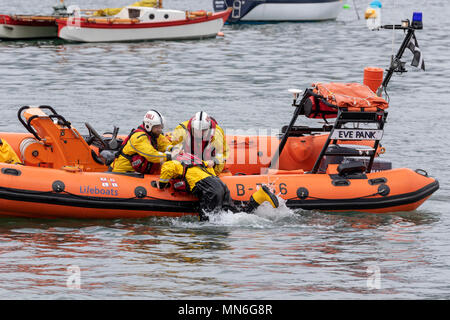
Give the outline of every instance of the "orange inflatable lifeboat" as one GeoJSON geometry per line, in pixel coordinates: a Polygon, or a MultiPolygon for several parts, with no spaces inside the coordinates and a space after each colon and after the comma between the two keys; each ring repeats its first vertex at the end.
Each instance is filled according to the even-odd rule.
{"type": "MultiPolygon", "coordinates": [[[[388,103],[373,92],[384,92],[393,72],[404,72],[403,65],[398,63],[415,30],[414,26],[395,26],[408,32],[380,87],[378,82],[370,88],[362,84],[350,83],[317,83],[304,91],[292,90],[294,113],[289,125],[283,127],[281,136],[226,136],[230,150],[225,173],[220,177],[230,190],[232,199],[238,202],[249,201],[251,194],[262,184],[270,185],[289,208],[295,209],[384,213],[415,210],[439,188],[439,182],[424,171],[402,168],[392,169],[391,163],[378,157],[385,151],[380,142],[387,116],[388,103]],[[325,125],[315,127],[295,125],[300,116],[324,121],[325,125]]],[[[49,106],[31,107],[19,108],[18,119],[29,133],[0,133],[0,139],[7,141],[23,161],[23,165],[0,163],[0,215],[42,218],[136,218],[152,216],[170,216],[197,215],[198,200],[191,195],[170,189],[160,190],[152,186],[158,175],[123,174],[108,172],[108,167],[124,138],[118,135],[118,127],[109,134],[100,135],[86,122],[90,134],[84,137],[62,116],[49,106]]],[[[394,26],[384,26],[391,30],[394,26]]]]}
{"type": "MultiPolygon", "coordinates": [[[[281,136],[227,136],[230,153],[225,172],[221,178],[230,190],[233,200],[240,202],[249,201],[251,195],[262,183],[271,186],[279,197],[285,199],[288,207],[294,209],[309,209],[331,211],[357,211],[379,213],[414,210],[439,188],[439,184],[422,170],[392,169],[390,163],[377,157],[383,150],[380,143],[387,114],[387,103],[376,103],[367,108],[360,108],[357,103],[350,105],[330,103],[332,97],[320,95],[316,86],[302,93],[296,92],[293,105],[296,109],[289,125],[283,128],[281,136]],[[294,126],[298,116],[316,117],[325,106],[328,117],[334,109],[335,123],[327,122],[321,127],[294,126]]],[[[62,116],[49,106],[23,107],[18,111],[18,119],[30,133],[0,133],[0,138],[6,140],[21,158],[24,165],[0,163],[0,215],[43,218],[138,218],[152,216],[171,216],[196,215],[198,210],[196,198],[190,194],[176,191],[172,188],[160,190],[152,186],[152,181],[158,180],[159,175],[123,174],[107,172],[108,156],[115,153],[124,137],[118,135],[118,128],[111,134],[100,135],[88,124],[89,136],[83,136],[62,116]]],[[[370,89],[362,85],[352,84],[365,95],[370,89]]],[[[334,85],[326,84],[328,88],[337,94],[334,85]]]]}

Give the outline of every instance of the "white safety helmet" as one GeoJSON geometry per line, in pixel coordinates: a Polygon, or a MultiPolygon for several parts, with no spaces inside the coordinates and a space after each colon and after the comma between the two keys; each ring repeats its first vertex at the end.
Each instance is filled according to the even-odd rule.
{"type": "Polygon", "coordinates": [[[149,110],[146,114],[144,118],[143,123],[144,126],[146,131],[150,132],[155,125],[160,125],[164,128],[164,118],[158,111],[154,110],[149,110]]]}
{"type": "Polygon", "coordinates": [[[206,141],[210,139],[214,136],[215,126],[212,121],[212,118],[205,112],[201,111],[196,113],[194,117],[191,120],[191,130],[193,135],[198,138],[202,137],[202,140],[206,141]]]}
{"type": "Polygon", "coordinates": [[[211,120],[207,113],[202,111],[196,113],[194,117],[192,119],[191,126],[192,130],[200,131],[207,130],[211,128],[211,120]]]}

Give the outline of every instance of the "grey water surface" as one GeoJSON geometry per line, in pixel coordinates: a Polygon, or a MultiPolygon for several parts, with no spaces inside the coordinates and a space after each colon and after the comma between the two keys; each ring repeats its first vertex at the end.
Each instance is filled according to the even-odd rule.
{"type": "MultiPolygon", "coordinates": [[[[411,17],[413,11],[423,11],[424,29],[417,32],[418,42],[425,58],[426,73],[410,66],[411,52],[405,52],[408,73],[394,76],[389,87],[390,109],[383,142],[387,152],[382,157],[392,161],[394,167],[421,168],[440,181],[440,189],[415,212],[394,214],[336,214],[290,210],[284,206],[276,210],[263,205],[254,215],[222,213],[201,224],[194,217],[129,220],[45,220],[0,218],[0,299],[448,299],[450,295],[449,137],[450,61],[448,16],[450,12],[447,0],[386,0],[383,4],[383,23],[396,23],[411,17]]],[[[83,133],[88,133],[83,122],[90,122],[99,132],[110,131],[115,124],[124,135],[140,123],[146,111],[155,107],[165,115],[168,131],[200,110],[208,111],[227,130],[269,128],[278,129],[287,124],[292,114],[290,88],[304,88],[317,81],[361,82],[364,66],[388,67],[393,43],[396,51],[404,35],[400,32],[367,30],[364,19],[357,20],[354,3],[361,18],[369,1],[347,1],[352,7],[342,11],[337,20],[318,23],[280,23],[224,26],[224,37],[197,41],[171,41],[82,44],[55,40],[23,41],[0,41],[0,131],[25,131],[17,119],[17,109],[24,105],[51,105],[83,133]]],[[[0,13],[48,14],[56,0],[0,1],[0,13]]],[[[164,0],[165,8],[212,10],[211,0],[164,0]]],[[[123,6],[133,1],[80,0],[65,2],[86,8],[123,6]]]]}

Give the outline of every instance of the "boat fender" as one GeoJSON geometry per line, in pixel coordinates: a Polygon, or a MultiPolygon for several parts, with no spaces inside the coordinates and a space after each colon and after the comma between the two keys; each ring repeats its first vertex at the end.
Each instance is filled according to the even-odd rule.
{"type": "Polygon", "coordinates": [[[147,196],[147,190],[143,187],[139,186],[135,188],[135,194],[137,198],[143,198],[147,196]]]}
{"type": "Polygon", "coordinates": [[[380,195],[385,197],[385,196],[389,195],[390,191],[389,185],[388,187],[386,184],[383,184],[378,187],[378,194],[380,194],[380,195]]]}
{"type": "Polygon", "coordinates": [[[59,193],[64,191],[65,189],[65,185],[62,181],[58,180],[57,180],[53,182],[52,187],[53,191],[59,193]]]}
{"type": "Polygon", "coordinates": [[[307,189],[303,187],[299,187],[297,190],[297,196],[300,200],[304,200],[309,196],[309,192],[308,189],[307,189]]]}

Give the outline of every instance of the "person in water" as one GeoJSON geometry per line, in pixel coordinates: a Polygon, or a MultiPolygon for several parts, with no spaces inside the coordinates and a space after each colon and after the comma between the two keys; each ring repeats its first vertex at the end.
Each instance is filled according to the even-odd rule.
{"type": "Polygon", "coordinates": [[[234,212],[243,211],[249,213],[253,212],[259,205],[266,201],[270,203],[276,209],[279,205],[277,197],[264,185],[252,195],[249,202],[241,207],[236,206],[230,196],[230,192],[227,186],[217,177],[214,169],[208,166],[207,162],[202,160],[194,155],[187,153],[181,153],[173,160],[165,162],[162,166],[159,180],[156,185],[160,190],[169,187],[171,179],[179,179],[178,184],[186,184],[189,189],[199,200],[199,216],[201,221],[208,220],[207,213],[214,212],[222,209],[234,212]]]}
{"type": "Polygon", "coordinates": [[[226,141],[224,132],[215,119],[208,115],[206,112],[200,111],[195,114],[191,119],[183,122],[174,129],[172,136],[172,142],[174,154],[180,150],[192,154],[206,162],[207,167],[214,169],[216,175],[219,175],[223,171],[229,151],[226,141]]]}
{"type": "Polygon", "coordinates": [[[21,160],[19,158],[13,149],[8,143],[5,139],[0,139],[0,163],[17,164],[22,164],[21,160]]]}
{"type": "Polygon", "coordinates": [[[111,165],[112,172],[135,172],[147,174],[157,173],[161,167],[161,163],[171,160],[171,153],[169,152],[172,148],[170,141],[163,135],[164,119],[162,115],[156,110],[150,110],[145,115],[142,123],[137,129],[133,129],[129,136],[123,142],[119,150],[118,155],[111,165]]]}

